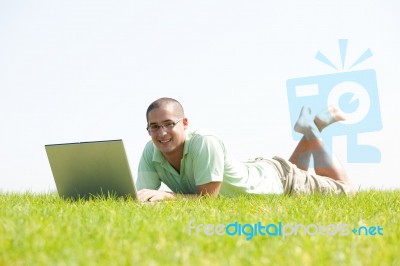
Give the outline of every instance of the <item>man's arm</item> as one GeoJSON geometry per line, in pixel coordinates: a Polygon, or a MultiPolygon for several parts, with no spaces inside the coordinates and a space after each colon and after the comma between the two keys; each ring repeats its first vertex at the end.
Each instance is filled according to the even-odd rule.
{"type": "Polygon", "coordinates": [[[199,185],[196,187],[196,191],[197,195],[214,197],[218,196],[221,186],[222,182],[210,182],[210,183],[199,185]]]}
{"type": "Polygon", "coordinates": [[[221,186],[222,182],[211,182],[206,184],[200,185],[196,187],[196,194],[176,194],[176,193],[157,190],[143,189],[138,192],[138,197],[141,202],[147,201],[155,201],[168,200],[180,198],[197,198],[206,196],[207,197],[217,197],[219,193],[221,186]]]}

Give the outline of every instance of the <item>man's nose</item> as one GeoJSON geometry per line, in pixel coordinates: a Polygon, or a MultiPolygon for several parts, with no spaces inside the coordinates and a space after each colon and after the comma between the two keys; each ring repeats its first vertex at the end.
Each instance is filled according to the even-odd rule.
{"type": "Polygon", "coordinates": [[[158,135],[162,136],[167,134],[167,132],[165,131],[167,131],[165,127],[160,127],[158,130],[158,135]]]}

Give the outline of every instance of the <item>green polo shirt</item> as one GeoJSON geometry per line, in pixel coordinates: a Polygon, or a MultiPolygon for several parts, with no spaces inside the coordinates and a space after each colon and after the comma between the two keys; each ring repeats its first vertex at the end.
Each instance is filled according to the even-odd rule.
{"type": "Polygon", "coordinates": [[[266,161],[248,162],[241,162],[232,157],[226,148],[223,142],[212,133],[204,130],[196,130],[194,131],[186,130],[186,136],[183,157],[181,161],[181,168],[179,173],[173,168],[154,144],[150,140],[146,145],[139,163],[137,183],[137,189],[159,189],[162,182],[168,186],[174,193],[191,194],[196,194],[196,186],[212,182],[218,181],[222,182],[220,191],[220,195],[232,196],[240,194],[279,194],[283,193],[283,188],[282,183],[274,167],[266,161]]]}

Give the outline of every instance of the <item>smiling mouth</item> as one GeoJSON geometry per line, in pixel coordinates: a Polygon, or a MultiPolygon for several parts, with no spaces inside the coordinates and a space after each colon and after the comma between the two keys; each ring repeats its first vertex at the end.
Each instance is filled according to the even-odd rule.
{"type": "Polygon", "coordinates": [[[163,144],[167,143],[171,141],[171,139],[167,139],[169,140],[159,140],[159,142],[163,144]]]}

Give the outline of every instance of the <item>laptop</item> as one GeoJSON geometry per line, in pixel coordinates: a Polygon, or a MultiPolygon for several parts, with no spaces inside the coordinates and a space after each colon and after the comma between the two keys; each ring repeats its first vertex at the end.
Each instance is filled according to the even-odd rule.
{"type": "Polygon", "coordinates": [[[98,196],[105,197],[126,197],[137,198],[136,190],[122,140],[110,140],[106,141],[98,141],[60,144],[44,145],[59,195],[64,198],[77,199],[86,199],[98,196]]]}

